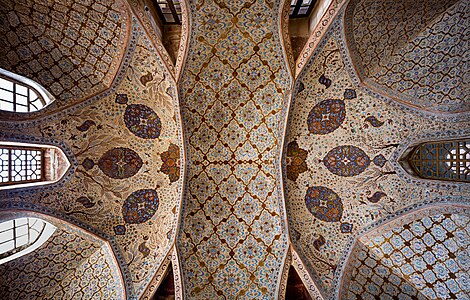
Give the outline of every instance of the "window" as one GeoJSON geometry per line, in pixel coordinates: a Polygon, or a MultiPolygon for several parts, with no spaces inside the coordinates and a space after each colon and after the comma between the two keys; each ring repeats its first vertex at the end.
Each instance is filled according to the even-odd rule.
{"type": "Polygon", "coordinates": [[[300,18],[309,17],[310,14],[316,2],[316,0],[291,0],[290,14],[290,18],[300,18]]]}
{"type": "Polygon", "coordinates": [[[181,5],[179,0],[152,0],[153,4],[156,9],[160,19],[165,24],[181,24],[181,5]]]}
{"type": "Polygon", "coordinates": [[[57,147],[46,145],[38,145],[18,143],[12,143],[0,142],[0,189],[21,187],[42,184],[52,183],[60,180],[71,165],[64,153],[57,147]]]}
{"type": "Polygon", "coordinates": [[[37,218],[19,218],[0,223],[0,265],[33,251],[38,248],[51,237],[56,229],[56,227],[45,221],[37,218]]]}
{"type": "Polygon", "coordinates": [[[420,177],[428,179],[453,180],[454,181],[470,182],[470,140],[456,140],[452,141],[429,142],[421,144],[415,147],[411,152],[408,159],[408,163],[416,174],[420,177]]]}
{"type": "Polygon", "coordinates": [[[50,104],[52,97],[38,84],[31,80],[13,73],[0,69],[0,110],[23,113],[38,111],[50,104]]]}
{"type": "Polygon", "coordinates": [[[44,176],[44,163],[43,165],[44,150],[39,148],[17,147],[13,147],[1,146],[0,151],[0,159],[1,163],[0,176],[0,186],[12,182],[34,182],[43,180],[44,176]]]}

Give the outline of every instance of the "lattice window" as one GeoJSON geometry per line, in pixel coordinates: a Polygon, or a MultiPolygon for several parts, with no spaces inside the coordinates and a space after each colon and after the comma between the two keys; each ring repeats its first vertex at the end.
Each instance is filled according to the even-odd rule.
{"type": "Polygon", "coordinates": [[[414,172],[420,177],[430,179],[450,180],[459,181],[470,182],[470,140],[456,140],[452,141],[429,142],[418,145],[410,154],[408,161],[414,172]]]}
{"type": "Polygon", "coordinates": [[[28,79],[1,69],[0,70],[0,110],[15,112],[25,113],[37,111],[48,105],[50,101],[49,97],[42,94],[25,82],[33,84],[34,82],[28,79]]]}
{"type": "Polygon", "coordinates": [[[316,2],[316,0],[291,0],[290,14],[290,18],[299,18],[308,17],[313,9],[316,2]]]}
{"type": "Polygon", "coordinates": [[[40,246],[52,235],[56,228],[52,225],[45,221],[37,218],[19,218],[0,223],[0,264],[1,264],[35,250],[40,246]]]}
{"type": "Polygon", "coordinates": [[[164,24],[181,24],[181,5],[179,0],[152,0],[154,5],[160,18],[164,24]]]}
{"type": "Polygon", "coordinates": [[[43,161],[44,155],[44,149],[28,147],[12,147],[1,145],[0,148],[0,185],[5,185],[13,183],[23,183],[40,181],[44,179],[44,165],[43,161]]]}

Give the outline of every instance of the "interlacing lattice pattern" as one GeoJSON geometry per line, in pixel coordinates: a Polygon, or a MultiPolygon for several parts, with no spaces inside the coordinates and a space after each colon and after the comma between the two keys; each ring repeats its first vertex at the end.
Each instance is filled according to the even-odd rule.
{"type": "Polygon", "coordinates": [[[380,87],[384,87],[389,94],[424,109],[445,112],[455,112],[468,111],[470,107],[465,100],[467,92],[464,85],[469,82],[465,77],[468,72],[468,62],[470,55],[469,44],[470,29],[468,25],[470,2],[466,0],[438,1],[419,0],[383,1],[364,0],[354,2],[347,20],[351,25],[347,33],[349,37],[353,54],[364,77],[368,78],[380,87]]]}
{"type": "Polygon", "coordinates": [[[94,1],[81,0],[75,1],[51,1],[39,0],[37,1],[3,1],[0,10],[0,17],[3,21],[0,25],[0,32],[3,37],[0,42],[0,67],[27,77],[36,81],[47,88],[49,92],[59,100],[65,102],[81,100],[98,92],[109,86],[117,70],[117,64],[122,55],[123,42],[127,39],[128,22],[126,14],[121,11],[123,3],[119,0],[113,1],[102,0],[94,1]]]}
{"type": "Polygon", "coordinates": [[[454,214],[436,214],[422,218],[387,231],[369,235],[359,239],[359,243],[350,262],[352,270],[347,287],[347,294],[342,299],[397,299],[468,299],[470,292],[468,285],[469,258],[468,245],[470,241],[470,219],[468,215],[454,214]]]}
{"type": "Polygon", "coordinates": [[[0,146],[0,185],[9,184],[16,182],[33,182],[43,180],[43,175],[44,161],[43,163],[44,150],[35,148],[21,147],[12,147],[0,146]]]}
{"type": "Polygon", "coordinates": [[[188,165],[187,170],[187,188],[184,200],[183,222],[178,243],[183,268],[182,272],[187,299],[274,299],[282,258],[287,242],[281,228],[280,201],[276,158],[279,154],[280,138],[279,126],[284,99],[283,93],[289,86],[289,78],[285,67],[277,33],[277,16],[280,1],[201,1],[193,1],[193,39],[188,51],[189,55],[180,86],[183,104],[183,117],[187,138],[188,165]]]}
{"type": "Polygon", "coordinates": [[[470,140],[457,140],[455,141],[445,141],[424,143],[416,147],[410,155],[409,162],[411,166],[418,176],[425,178],[432,179],[463,181],[470,182],[470,140]]]}
{"type": "Polygon", "coordinates": [[[0,269],[0,298],[5,300],[24,299],[122,299],[124,289],[118,276],[110,269],[114,268],[111,253],[98,243],[64,230],[58,229],[54,234],[45,244],[35,251],[26,255],[6,263],[0,269]]]}

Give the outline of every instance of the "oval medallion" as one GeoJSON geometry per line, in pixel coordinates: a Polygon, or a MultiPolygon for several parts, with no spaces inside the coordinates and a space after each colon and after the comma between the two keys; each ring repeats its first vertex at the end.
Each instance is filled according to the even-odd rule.
{"type": "Polygon", "coordinates": [[[123,179],[128,178],[135,175],[141,168],[143,163],[140,157],[136,152],[131,149],[127,148],[117,147],[119,148],[114,148],[108,151],[100,158],[98,162],[98,166],[104,174],[111,178],[118,179],[123,179]]]}
{"type": "Polygon", "coordinates": [[[368,167],[370,163],[370,159],[365,152],[361,149],[357,147],[350,145],[345,145],[343,146],[339,146],[329,151],[327,155],[324,157],[323,162],[330,172],[340,176],[344,176],[348,177],[357,175],[361,173],[368,167]]]}
{"type": "Polygon", "coordinates": [[[143,223],[149,220],[153,217],[157,210],[159,205],[159,201],[157,192],[152,189],[142,189],[134,192],[126,199],[123,205],[122,210],[123,217],[126,223],[133,224],[138,224],[143,223]]]}
{"type": "Polygon", "coordinates": [[[345,105],[343,100],[333,99],[322,101],[313,107],[309,114],[307,122],[309,132],[316,134],[327,134],[332,132],[338,128],[342,124],[345,119],[346,114],[345,105]]]}
{"type": "Polygon", "coordinates": [[[127,106],[124,116],[124,121],[127,128],[138,137],[146,139],[153,139],[158,138],[161,132],[161,121],[157,114],[149,107],[141,104],[133,104],[127,106]]]}
{"type": "Polygon", "coordinates": [[[342,216],[343,210],[343,205],[340,197],[332,190],[328,188],[321,186],[308,187],[308,189],[305,198],[305,202],[308,210],[312,213],[313,216],[322,221],[329,222],[339,222],[342,216]]]}

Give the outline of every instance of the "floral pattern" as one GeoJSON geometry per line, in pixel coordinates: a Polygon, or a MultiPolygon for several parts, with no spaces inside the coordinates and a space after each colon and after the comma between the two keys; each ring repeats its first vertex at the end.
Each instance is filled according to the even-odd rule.
{"type": "Polygon", "coordinates": [[[150,107],[140,104],[132,104],[127,107],[124,116],[124,121],[127,128],[138,137],[146,139],[154,139],[159,137],[161,132],[161,121],[157,114],[150,107]]]}
{"type": "Polygon", "coordinates": [[[305,198],[305,203],[309,211],[318,219],[322,221],[329,222],[337,222],[341,219],[343,212],[343,206],[341,198],[332,190],[328,188],[321,186],[308,187],[308,189],[305,198]]]}
{"type": "Polygon", "coordinates": [[[162,166],[160,170],[168,176],[170,180],[170,182],[174,182],[178,181],[180,174],[180,150],[178,146],[172,143],[171,143],[167,151],[166,151],[161,154],[161,158],[163,162],[162,166]]]}
{"type": "Polygon", "coordinates": [[[322,101],[313,107],[309,114],[307,121],[309,131],[314,134],[327,134],[332,132],[338,128],[344,122],[346,115],[345,104],[343,100],[335,99],[331,99],[322,101]]]}
{"type": "Polygon", "coordinates": [[[125,201],[122,210],[123,217],[126,223],[131,224],[138,224],[143,223],[149,220],[154,216],[157,211],[159,204],[159,200],[158,195],[156,191],[152,189],[142,189],[132,193],[125,201]]]}
{"type": "Polygon", "coordinates": [[[112,149],[108,151],[100,158],[98,162],[98,166],[104,174],[111,178],[118,179],[123,179],[131,177],[135,175],[141,168],[143,163],[141,158],[136,152],[128,148],[118,147],[112,149]]]}
{"type": "Polygon", "coordinates": [[[365,152],[361,149],[355,146],[349,145],[345,145],[336,147],[327,153],[323,160],[324,165],[328,168],[329,171],[337,175],[342,176],[348,177],[358,175],[364,171],[368,167],[370,163],[370,159],[365,152]]]}
{"type": "Polygon", "coordinates": [[[287,173],[287,178],[294,181],[297,180],[298,176],[302,173],[308,170],[306,161],[308,154],[307,150],[302,149],[298,146],[297,141],[293,141],[288,144],[287,151],[287,161],[286,159],[287,167],[286,165],[287,173]]]}

